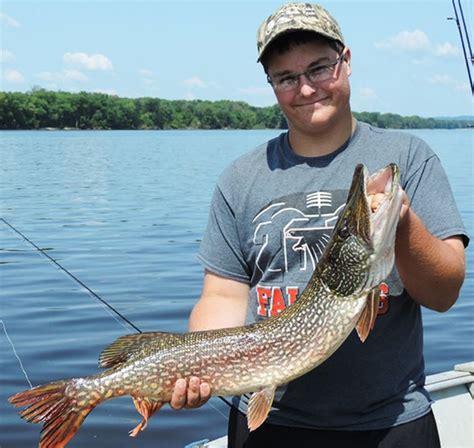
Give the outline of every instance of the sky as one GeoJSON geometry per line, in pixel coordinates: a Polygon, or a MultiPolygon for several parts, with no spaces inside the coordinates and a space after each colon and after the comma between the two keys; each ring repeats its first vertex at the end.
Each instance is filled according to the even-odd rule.
{"type": "MultiPolygon", "coordinates": [[[[267,83],[262,68],[256,61],[256,31],[261,22],[281,5],[281,1],[168,1],[94,0],[86,1],[0,0],[0,59],[1,65],[0,90],[26,92],[34,87],[73,92],[101,92],[130,98],[149,97],[172,99],[233,100],[244,101],[254,106],[268,106],[276,103],[272,89],[267,83]]],[[[473,115],[473,103],[456,22],[446,19],[454,16],[451,0],[346,1],[330,0],[320,2],[338,21],[352,55],[351,104],[354,111],[389,112],[403,115],[442,116],[473,115]]],[[[471,0],[461,0],[468,27],[473,29],[471,0]]]]}

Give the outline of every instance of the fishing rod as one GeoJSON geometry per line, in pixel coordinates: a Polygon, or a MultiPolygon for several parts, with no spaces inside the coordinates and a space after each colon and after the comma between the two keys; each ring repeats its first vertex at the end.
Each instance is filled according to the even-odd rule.
{"type": "MultiPolygon", "coordinates": [[[[108,310],[115,314],[114,318],[117,320],[115,316],[116,316],[122,320],[121,324],[126,323],[139,333],[144,333],[138,327],[94,291],[81,280],[48,254],[45,250],[41,248],[29,238],[14,226],[2,217],[0,217],[0,221],[1,221],[25,241],[37,250],[40,254],[44,256],[66,274],[74,281],[84,288],[94,297],[99,300],[102,304],[106,306],[108,310]]],[[[233,407],[232,403],[222,396],[217,396],[230,407],[233,407]]],[[[217,409],[209,403],[214,409],[217,409]]]]}
{"type": "Polygon", "coordinates": [[[455,2],[455,0],[452,0],[453,10],[454,8],[455,17],[449,17],[448,20],[453,20],[456,22],[463,50],[464,58],[465,62],[472,94],[474,95],[474,85],[471,74],[472,66],[474,60],[470,43],[469,36],[462,8],[461,2],[462,1],[458,0],[458,6],[461,14],[461,18],[463,25],[465,37],[463,34],[455,2]],[[466,50],[465,39],[468,45],[469,53],[469,58],[466,50]],[[471,67],[469,63],[469,59],[471,63],[471,67]]]}
{"type": "Polygon", "coordinates": [[[458,5],[461,16],[461,20],[463,24],[465,39],[466,37],[466,41],[469,51],[470,58],[471,60],[471,64],[473,64],[474,63],[474,59],[471,46],[470,41],[469,35],[465,20],[461,3],[461,0],[458,0],[458,5]]]}

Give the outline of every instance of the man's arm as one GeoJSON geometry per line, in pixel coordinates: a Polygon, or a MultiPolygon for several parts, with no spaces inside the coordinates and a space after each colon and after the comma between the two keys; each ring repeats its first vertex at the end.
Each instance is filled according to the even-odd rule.
{"type": "MultiPolygon", "coordinates": [[[[206,270],[204,277],[203,289],[199,300],[193,308],[189,323],[189,331],[198,331],[240,326],[244,324],[248,300],[249,288],[247,284],[225,278],[206,270]]],[[[199,378],[191,377],[188,385],[185,379],[177,380],[170,404],[173,409],[192,408],[201,406],[210,398],[211,392],[208,383],[201,383],[199,378]]]]}
{"type": "Polygon", "coordinates": [[[190,317],[189,326],[189,331],[197,331],[239,326],[244,324],[248,302],[249,288],[248,284],[222,277],[207,270],[204,276],[204,282],[201,297],[193,309],[190,317]]]}
{"type": "Polygon", "coordinates": [[[465,276],[465,258],[464,247],[461,237],[455,236],[442,240],[435,237],[428,231],[421,220],[410,207],[405,206],[398,227],[395,248],[397,269],[404,285],[411,297],[420,304],[435,311],[443,312],[448,310],[456,301],[465,276]]]}

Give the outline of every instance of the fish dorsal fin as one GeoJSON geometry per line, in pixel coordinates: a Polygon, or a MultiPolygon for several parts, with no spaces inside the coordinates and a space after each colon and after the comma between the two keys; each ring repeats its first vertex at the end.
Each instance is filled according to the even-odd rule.
{"type": "Polygon", "coordinates": [[[253,393],[248,403],[247,420],[249,430],[252,431],[256,429],[264,422],[267,417],[272,405],[276,388],[275,386],[269,386],[257,392],[253,393]]]}
{"type": "Polygon", "coordinates": [[[133,355],[147,344],[160,339],[167,339],[170,337],[177,337],[174,334],[161,332],[145,332],[145,333],[125,335],[120,337],[104,349],[99,356],[99,367],[104,368],[109,368],[126,361],[134,356],[133,355]]]}
{"type": "Polygon", "coordinates": [[[366,305],[362,313],[356,326],[356,330],[358,334],[361,341],[365,342],[370,332],[374,327],[378,311],[379,305],[380,291],[379,287],[375,287],[369,294],[367,300],[366,305]]]}

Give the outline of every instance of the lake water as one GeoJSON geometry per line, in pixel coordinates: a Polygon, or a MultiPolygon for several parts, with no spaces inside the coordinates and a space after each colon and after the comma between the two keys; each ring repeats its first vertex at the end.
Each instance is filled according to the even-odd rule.
{"type": "MultiPolygon", "coordinates": [[[[0,448],[36,447],[41,426],[25,423],[7,402],[7,397],[20,390],[56,379],[97,373],[97,358],[102,348],[120,335],[134,330],[9,227],[7,221],[104,299],[141,330],[186,331],[188,315],[200,292],[202,272],[195,255],[207,220],[208,206],[217,176],[228,163],[239,155],[279,133],[268,131],[22,131],[0,133],[0,196],[1,217],[6,221],[0,221],[0,448]]],[[[175,412],[165,407],[151,420],[148,429],[132,442],[126,434],[140,419],[128,397],[107,402],[95,409],[68,447],[181,447],[195,440],[223,436],[227,423],[227,405],[215,397],[201,409],[175,412]]],[[[424,311],[426,364],[428,373],[451,369],[454,364],[473,360],[474,312],[473,247],[468,248],[468,273],[459,301],[446,315],[424,311]]],[[[455,196],[469,232],[473,236],[473,130],[421,130],[413,132],[426,140],[438,153],[451,180],[455,196]]]]}

